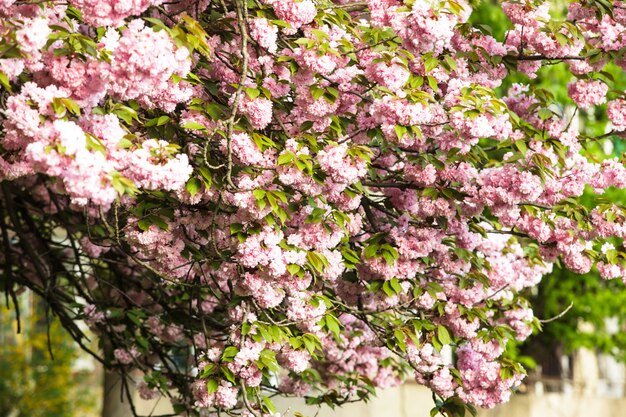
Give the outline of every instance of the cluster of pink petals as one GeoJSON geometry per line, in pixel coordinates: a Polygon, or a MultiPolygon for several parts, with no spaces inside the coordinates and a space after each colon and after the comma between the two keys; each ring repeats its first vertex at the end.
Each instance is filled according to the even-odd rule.
{"type": "Polygon", "coordinates": [[[626,100],[620,99],[609,101],[607,108],[607,115],[612,124],[614,129],[618,131],[622,131],[626,130],[626,100]]]}
{"type": "Polygon", "coordinates": [[[277,49],[278,27],[271,24],[266,18],[255,18],[250,21],[250,36],[255,41],[263,48],[265,48],[268,52],[272,54],[276,53],[277,49]]]}
{"type": "Polygon", "coordinates": [[[597,80],[579,80],[574,83],[570,83],[568,86],[568,93],[570,97],[581,109],[586,109],[592,106],[601,104],[606,102],[606,95],[608,91],[608,87],[604,82],[597,80]]]}
{"type": "Polygon", "coordinates": [[[149,7],[161,4],[164,0],[107,0],[103,1],[97,0],[72,0],[71,3],[81,11],[86,22],[96,27],[107,26],[119,27],[125,23],[125,19],[130,16],[136,16],[142,13],[149,7]]]}
{"type": "Polygon", "coordinates": [[[311,23],[317,14],[317,10],[315,4],[310,0],[294,1],[296,0],[264,0],[263,2],[271,6],[279,19],[284,20],[292,27],[283,29],[285,33],[291,34],[304,25],[311,23]]]}
{"type": "Polygon", "coordinates": [[[191,68],[188,50],[181,47],[177,47],[165,31],[156,32],[152,28],[146,27],[142,20],[132,20],[117,41],[112,41],[110,45],[112,58],[111,63],[103,67],[103,74],[109,84],[111,94],[121,100],[130,100],[135,99],[148,108],[158,107],[166,111],[173,111],[177,103],[184,102],[191,98],[192,91],[185,81],[175,82],[171,76],[185,77],[191,68]]]}

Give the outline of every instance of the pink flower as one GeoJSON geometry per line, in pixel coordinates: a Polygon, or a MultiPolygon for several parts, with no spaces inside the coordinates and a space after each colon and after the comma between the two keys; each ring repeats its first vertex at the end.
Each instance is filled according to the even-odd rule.
{"type": "Polygon", "coordinates": [[[237,388],[226,382],[224,382],[220,385],[215,393],[215,404],[219,407],[227,409],[230,409],[235,407],[238,401],[238,388],[237,388]]]}
{"type": "Polygon", "coordinates": [[[156,32],[152,29],[144,26],[143,20],[132,20],[123,32],[122,36],[112,52],[111,63],[103,68],[103,76],[109,83],[112,94],[122,100],[128,100],[135,99],[149,108],[159,107],[167,111],[173,111],[177,103],[184,102],[190,99],[192,91],[188,84],[184,81],[176,83],[170,79],[174,76],[185,77],[191,68],[191,62],[186,48],[177,47],[165,31],[156,32]]]}
{"type": "Polygon", "coordinates": [[[285,21],[293,27],[283,29],[285,33],[292,34],[298,29],[304,25],[312,22],[316,15],[317,11],[315,4],[310,0],[294,1],[296,0],[264,0],[263,3],[271,5],[278,18],[285,21]]]}
{"type": "Polygon", "coordinates": [[[622,131],[626,130],[626,100],[620,99],[616,99],[618,100],[613,100],[608,103],[607,110],[609,120],[612,122],[614,129],[618,131],[622,131]]]}
{"type": "Polygon", "coordinates": [[[139,356],[139,352],[134,347],[129,350],[124,349],[120,348],[115,349],[113,353],[117,361],[122,364],[127,365],[131,364],[135,358],[139,356]]]}
{"type": "Polygon", "coordinates": [[[606,94],[608,91],[608,87],[604,82],[597,80],[578,80],[577,82],[568,84],[568,93],[571,98],[580,108],[585,109],[595,105],[601,104],[606,101],[606,94]]]}
{"type": "Polygon", "coordinates": [[[270,54],[275,54],[277,50],[277,44],[278,28],[270,23],[266,18],[256,18],[249,21],[250,29],[250,35],[252,39],[258,43],[261,47],[266,49],[270,54]]]}
{"type": "Polygon", "coordinates": [[[247,117],[254,129],[263,129],[271,123],[273,115],[272,110],[272,101],[262,97],[251,99],[245,94],[241,99],[240,97],[239,108],[247,117]]]}
{"type": "Polygon", "coordinates": [[[281,365],[290,370],[296,373],[301,373],[309,367],[309,361],[311,360],[311,356],[306,349],[300,350],[284,349],[280,354],[278,358],[281,365]]]}
{"type": "Polygon", "coordinates": [[[38,54],[40,49],[45,45],[52,30],[49,28],[47,19],[43,17],[32,19],[27,19],[24,23],[23,27],[19,29],[15,32],[15,37],[18,44],[19,44],[20,50],[26,54],[38,54]]]}
{"type": "Polygon", "coordinates": [[[135,16],[140,14],[150,6],[161,4],[164,0],[106,0],[102,1],[98,0],[72,0],[71,3],[81,11],[86,22],[94,26],[111,26],[118,27],[124,24],[124,19],[130,16],[135,16]]]}
{"type": "Polygon", "coordinates": [[[333,181],[340,183],[349,184],[356,182],[361,177],[365,175],[366,171],[366,165],[365,161],[347,156],[347,147],[344,143],[337,146],[329,145],[319,152],[317,156],[321,168],[329,174],[333,181]]]}
{"type": "Polygon", "coordinates": [[[249,136],[247,133],[234,133],[232,137],[231,144],[233,153],[244,165],[259,165],[265,160],[264,154],[259,149],[249,136]]]}
{"type": "Polygon", "coordinates": [[[129,153],[124,156],[127,167],[126,176],[135,182],[138,187],[149,189],[161,189],[173,191],[183,187],[189,178],[193,170],[189,163],[188,156],[185,154],[172,155],[173,151],[168,142],[150,139],[145,141],[141,144],[141,148],[129,153]]]}

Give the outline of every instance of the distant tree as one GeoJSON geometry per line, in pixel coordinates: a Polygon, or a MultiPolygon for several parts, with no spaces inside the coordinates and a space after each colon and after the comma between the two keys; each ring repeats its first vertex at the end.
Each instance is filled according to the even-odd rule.
{"type": "Polygon", "coordinates": [[[50,316],[48,322],[42,301],[36,301],[35,306],[22,305],[21,333],[15,334],[15,316],[11,314],[3,307],[0,312],[0,415],[4,417],[83,417],[97,412],[97,404],[93,386],[94,380],[89,378],[89,373],[73,369],[77,360],[83,353],[54,316],[50,316]]]}

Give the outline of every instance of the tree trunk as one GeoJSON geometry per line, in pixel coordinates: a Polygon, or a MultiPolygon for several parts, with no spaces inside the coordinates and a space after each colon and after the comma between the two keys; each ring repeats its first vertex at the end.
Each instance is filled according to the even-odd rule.
{"type": "MultiPolygon", "coordinates": [[[[102,417],[133,417],[131,406],[128,399],[128,394],[123,386],[122,379],[117,373],[106,371],[104,373],[104,391],[103,400],[102,417]]],[[[131,391],[131,397],[134,397],[134,387],[129,383],[129,388],[131,391]]]]}

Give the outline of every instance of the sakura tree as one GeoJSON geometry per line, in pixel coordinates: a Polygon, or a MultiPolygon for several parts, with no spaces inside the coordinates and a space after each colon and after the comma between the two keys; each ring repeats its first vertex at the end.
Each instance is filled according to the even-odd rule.
{"type": "Polygon", "coordinates": [[[41,296],[77,342],[107,367],[126,377],[135,369],[144,373],[138,388],[145,399],[168,394],[179,412],[259,417],[275,414],[272,396],[306,396],[308,403],[336,405],[368,398],[375,390],[413,379],[433,390],[436,412],[452,416],[505,402],[524,377],[524,369],[504,351],[509,341],[525,339],[539,323],[521,292],[536,285],[556,261],[581,274],[595,267],[606,280],[626,275],[622,241],[626,233],[626,208],[603,199],[604,189],[626,187],[626,169],[620,160],[592,158],[586,147],[626,131],[626,94],[605,68],[626,68],[626,2],[601,0],[573,1],[559,20],[561,2],[507,1],[500,4],[509,21],[504,37],[492,38],[489,28],[472,19],[472,5],[463,0],[371,0],[363,2],[317,0],[33,1],[1,0],[0,105],[2,109],[0,210],[2,286],[10,302],[25,288],[41,296]],[[533,82],[544,66],[567,65],[569,98],[560,99],[533,82]],[[584,129],[584,120],[606,111],[613,129],[595,136],[584,129]],[[81,321],[99,336],[100,349],[89,348],[81,321]],[[592,210],[579,202],[584,190],[593,194],[592,210]]]}

